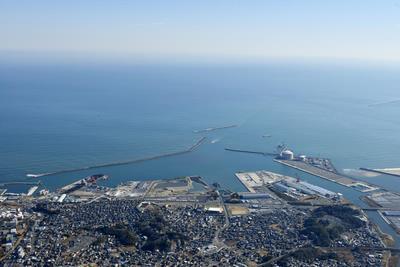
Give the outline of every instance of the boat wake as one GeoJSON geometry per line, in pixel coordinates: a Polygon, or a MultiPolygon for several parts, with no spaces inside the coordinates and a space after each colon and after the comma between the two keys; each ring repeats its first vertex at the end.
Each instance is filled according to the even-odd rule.
{"type": "Polygon", "coordinates": [[[392,100],[386,101],[374,103],[367,105],[370,107],[379,106],[383,105],[396,103],[400,102],[400,99],[396,99],[392,100]]]}
{"type": "Polygon", "coordinates": [[[27,177],[32,178],[37,178],[51,174],[49,173],[43,173],[41,174],[26,174],[27,177]]]}

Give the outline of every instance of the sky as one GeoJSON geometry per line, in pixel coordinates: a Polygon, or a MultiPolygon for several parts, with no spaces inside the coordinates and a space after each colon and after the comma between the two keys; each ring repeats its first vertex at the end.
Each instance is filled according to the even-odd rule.
{"type": "Polygon", "coordinates": [[[265,0],[174,0],[116,1],[90,0],[80,1],[72,0],[66,1],[40,0],[30,1],[0,0],[0,53],[44,53],[65,55],[74,54],[119,57],[138,56],[155,58],[159,57],[227,59],[231,58],[242,59],[294,58],[307,59],[355,59],[400,62],[400,0],[265,0]]]}

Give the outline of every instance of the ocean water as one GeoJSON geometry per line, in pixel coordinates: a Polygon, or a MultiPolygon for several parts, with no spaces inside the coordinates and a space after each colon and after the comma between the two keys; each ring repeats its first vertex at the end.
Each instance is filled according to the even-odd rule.
{"type": "MultiPolygon", "coordinates": [[[[282,141],[297,153],[331,158],[338,170],[357,169],[361,167],[381,168],[388,167],[400,167],[400,102],[371,106],[371,104],[400,99],[400,68],[393,66],[371,66],[328,64],[271,63],[259,64],[144,64],[101,64],[23,63],[2,62],[0,66],[0,181],[37,181],[26,177],[26,173],[42,173],[139,158],[186,149],[202,136],[206,136],[208,141],[193,153],[134,164],[67,173],[40,178],[44,187],[54,190],[58,187],[93,173],[104,173],[111,176],[106,185],[116,185],[124,181],[174,177],[186,175],[201,175],[209,182],[219,182],[223,187],[238,191],[245,190],[233,174],[238,171],[267,170],[294,176],[296,171],[275,163],[268,157],[225,151],[225,147],[272,151],[282,141]],[[195,134],[193,130],[229,125],[238,124],[235,128],[195,134]],[[273,137],[262,138],[265,133],[273,137]]],[[[360,193],[313,176],[299,173],[301,178],[342,193],[348,198],[361,206],[360,193]]],[[[358,177],[388,189],[400,192],[400,178],[381,175],[369,178],[358,177]]],[[[18,185],[12,188],[18,192],[18,185]]]]}

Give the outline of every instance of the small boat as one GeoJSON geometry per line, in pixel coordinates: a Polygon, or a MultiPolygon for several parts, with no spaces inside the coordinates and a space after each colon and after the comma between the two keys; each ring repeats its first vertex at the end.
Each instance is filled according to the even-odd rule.
{"type": "Polygon", "coordinates": [[[269,138],[273,136],[271,135],[267,134],[262,136],[264,138],[269,138]]]}

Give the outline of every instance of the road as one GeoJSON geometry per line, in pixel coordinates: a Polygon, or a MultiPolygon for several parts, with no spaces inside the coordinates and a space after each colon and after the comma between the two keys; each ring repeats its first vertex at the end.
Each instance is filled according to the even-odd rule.
{"type": "Polygon", "coordinates": [[[17,240],[13,245],[11,249],[1,258],[0,259],[0,263],[11,255],[18,246],[22,240],[23,240],[25,236],[28,231],[29,227],[29,222],[27,222],[26,225],[26,227],[24,228],[22,233],[17,240]]]}
{"type": "Polygon", "coordinates": [[[226,247],[226,245],[219,237],[221,232],[227,228],[228,228],[230,223],[229,216],[227,209],[222,197],[217,190],[218,194],[218,196],[220,201],[220,205],[222,206],[224,211],[225,223],[222,227],[217,229],[215,233],[214,239],[212,244],[219,248],[220,249],[224,247],[226,247]]]}

